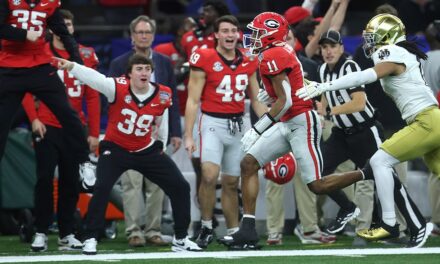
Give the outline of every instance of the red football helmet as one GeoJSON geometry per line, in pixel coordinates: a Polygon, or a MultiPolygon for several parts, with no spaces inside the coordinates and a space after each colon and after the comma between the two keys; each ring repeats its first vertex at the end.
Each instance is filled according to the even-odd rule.
{"type": "Polygon", "coordinates": [[[284,184],[290,182],[293,178],[296,172],[297,166],[295,158],[291,151],[283,156],[265,165],[263,169],[264,170],[265,178],[274,182],[278,184],[284,184]]]}
{"type": "Polygon", "coordinates": [[[255,17],[252,22],[246,26],[252,31],[251,34],[245,34],[243,39],[244,47],[249,49],[252,54],[257,54],[262,50],[271,46],[283,43],[285,42],[287,37],[289,28],[287,20],[281,15],[273,12],[263,12],[255,17]]]}

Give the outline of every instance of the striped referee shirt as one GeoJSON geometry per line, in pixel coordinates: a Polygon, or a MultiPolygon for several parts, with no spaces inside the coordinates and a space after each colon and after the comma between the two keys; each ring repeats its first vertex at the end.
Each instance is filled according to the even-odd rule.
{"type": "MultiPolygon", "coordinates": [[[[331,71],[326,63],[323,63],[319,68],[319,75],[321,82],[326,82],[334,80],[351,72],[362,71],[355,61],[348,59],[344,56],[342,56],[331,71]]],[[[332,115],[331,117],[333,122],[337,127],[342,129],[354,127],[365,122],[371,122],[374,117],[374,109],[367,99],[365,109],[362,111],[349,114],[332,115]]],[[[324,96],[326,97],[328,104],[330,108],[347,103],[347,102],[351,101],[351,93],[359,91],[364,91],[365,88],[362,84],[362,86],[334,91],[325,92],[324,96]]]]}

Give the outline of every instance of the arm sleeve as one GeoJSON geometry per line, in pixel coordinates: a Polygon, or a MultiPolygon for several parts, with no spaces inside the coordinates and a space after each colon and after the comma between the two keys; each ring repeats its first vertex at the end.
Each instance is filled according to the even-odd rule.
{"type": "Polygon", "coordinates": [[[48,22],[48,28],[52,30],[57,36],[59,36],[65,48],[70,56],[70,60],[78,63],[83,65],[83,62],[79,54],[78,45],[74,38],[68,31],[63,18],[61,14],[58,9],[48,18],[47,24],[48,22]]]}
{"type": "Polygon", "coordinates": [[[355,72],[350,73],[335,80],[324,84],[328,85],[327,86],[325,90],[328,91],[332,91],[344,89],[348,89],[352,87],[356,87],[362,85],[371,83],[377,80],[377,75],[374,69],[370,68],[363,71],[355,72]]]}
{"type": "Polygon", "coordinates": [[[22,105],[30,122],[32,123],[34,120],[38,118],[37,110],[36,109],[34,99],[31,93],[26,93],[22,101],[22,105]]]}
{"type": "Polygon", "coordinates": [[[114,78],[107,77],[104,75],[92,69],[79,64],[75,62],[73,69],[69,72],[77,79],[81,81],[89,86],[93,89],[105,95],[111,103],[115,97],[116,86],[114,78]]]}
{"type": "Polygon", "coordinates": [[[16,41],[26,41],[26,39],[27,31],[23,29],[14,27],[6,22],[8,18],[10,12],[8,4],[8,0],[0,0],[0,39],[4,39],[16,41]]]}

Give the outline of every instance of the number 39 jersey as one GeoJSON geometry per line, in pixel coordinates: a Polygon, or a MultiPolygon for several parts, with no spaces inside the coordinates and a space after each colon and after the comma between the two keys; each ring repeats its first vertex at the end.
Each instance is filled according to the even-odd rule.
{"type": "Polygon", "coordinates": [[[110,105],[108,114],[109,118],[104,140],[110,141],[118,145],[124,149],[132,152],[141,150],[146,148],[153,142],[152,133],[155,117],[163,115],[164,111],[172,105],[172,92],[169,87],[152,83],[155,88],[154,93],[148,98],[143,101],[139,101],[130,89],[130,80],[123,77],[120,78],[115,78],[115,100],[110,105]]]}
{"type": "Polygon", "coordinates": [[[56,10],[61,4],[59,0],[42,0],[37,3],[35,7],[31,8],[27,1],[23,0],[8,0],[9,10],[9,14],[6,23],[14,27],[29,31],[41,32],[41,36],[34,42],[26,41],[1,40],[1,46],[0,59],[2,67],[33,67],[33,66],[50,62],[51,58],[45,51],[44,47],[45,41],[45,34],[47,27],[47,20],[56,10]]]}
{"type": "Polygon", "coordinates": [[[313,104],[311,100],[304,101],[295,95],[296,91],[302,87],[303,87],[303,72],[302,67],[292,47],[287,45],[280,47],[272,47],[262,52],[259,56],[260,63],[259,68],[264,86],[268,94],[273,98],[277,99],[270,78],[271,76],[276,75],[284,71],[286,73],[290,83],[291,91],[292,105],[281,118],[281,121],[285,121],[290,119],[293,117],[305,112],[309,111],[313,108],[313,104]]]}
{"type": "Polygon", "coordinates": [[[258,66],[258,62],[255,57],[246,56],[244,51],[237,50],[238,55],[233,63],[229,66],[215,49],[198,49],[192,54],[189,62],[191,66],[203,70],[206,74],[206,80],[201,97],[201,108],[202,112],[209,113],[234,114],[240,114],[244,112],[244,107],[245,91],[249,84],[249,77],[256,72],[258,66]]]}

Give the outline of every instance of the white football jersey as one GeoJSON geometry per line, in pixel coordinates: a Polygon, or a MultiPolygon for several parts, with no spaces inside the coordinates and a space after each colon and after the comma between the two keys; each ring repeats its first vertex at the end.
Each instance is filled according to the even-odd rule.
{"type": "Polygon", "coordinates": [[[387,45],[380,48],[373,53],[372,57],[375,65],[382,62],[391,62],[400,64],[404,64],[406,68],[405,72],[399,75],[395,76],[388,75],[380,80],[384,90],[393,100],[396,104],[402,115],[402,118],[408,122],[412,121],[418,113],[419,113],[427,107],[438,104],[431,89],[425,82],[421,65],[416,56],[405,49],[396,45],[387,45]]]}

